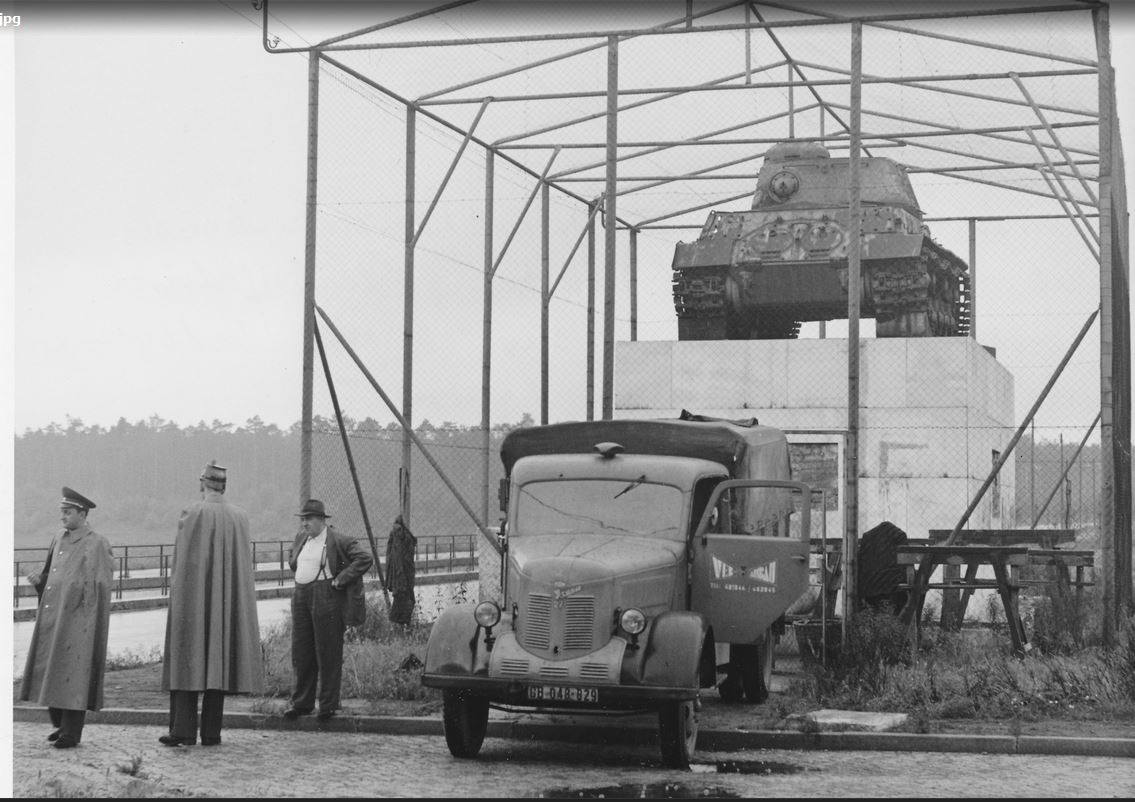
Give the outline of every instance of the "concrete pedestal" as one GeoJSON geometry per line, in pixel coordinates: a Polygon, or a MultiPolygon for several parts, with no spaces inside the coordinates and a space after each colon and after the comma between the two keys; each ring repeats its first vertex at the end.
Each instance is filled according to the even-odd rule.
{"type": "MultiPolygon", "coordinates": [[[[954,528],[1015,431],[1013,378],[989,351],[968,337],[861,339],[859,377],[859,533],[888,520],[914,538],[927,538],[929,529],[954,528]]],[[[793,446],[794,471],[801,480],[828,488],[827,537],[842,538],[848,390],[848,341],[844,339],[616,342],[614,416],[620,418],[671,418],[685,409],[703,415],[732,419],[753,418],[786,431],[793,446]]],[[[968,528],[1012,528],[1013,475],[1004,471],[966,523],[968,528]]]]}

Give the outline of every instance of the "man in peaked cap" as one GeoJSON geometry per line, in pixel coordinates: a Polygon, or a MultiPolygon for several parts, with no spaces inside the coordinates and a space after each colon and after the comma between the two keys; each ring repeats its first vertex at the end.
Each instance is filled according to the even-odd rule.
{"type": "Polygon", "coordinates": [[[108,636],[113,560],[111,548],[106,538],[94,532],[87,524],[88,511],[97,507],[93,501],[68,487],[63,487],[60,508],[63,530],[53,539],[42,571],[27,578],[39,594],[39,605],[20,692],[20,700],[36,702],[47,707],[54,730],[47,738],[58,749],[77,747],[81,740],[86,710],[99,710],[104,702],[103,685],[108,636]]]}
{"type": "Polygon", "coordinates": [[[226,693],[263,693],[263,672],[248,513],[224,499],[228,470],[213,461],[206,465],[199,478],[202,499],[187,506],[180,514],[175,546],[162,671],[162,689],[170,694],[170,731],[158,741],[172,748],[196,744],[199,730],[202,746],[219,745],[226,693]],[[202,701],[198,728],[198,700],[202,701]]]}
{"type": "Polygon", "coordinates": [[[212,460],[204,468],[201,474],[200,478],[205,488],[218,491],[223,493],[226,488],[227,480],[227,468],[217,464],[216,460],[212,460]]]}
{"type": "Polygon", "coordinates": [[[290,554],[289,565],[295,576],[295,586],[291,600],[294,685],[289,707],[282,713],[287,720],[312,713],[318,696],[319,708],[318,719],[325,722],[334,716],[340,705],[343,646],[346,627],[363,624],[365,617],[365,597],[362,578],[374,563],[372,557],[356,540],[326,524],[330,516],[321,500],[309,499],[296,515],[302,521],[290,554]]]}

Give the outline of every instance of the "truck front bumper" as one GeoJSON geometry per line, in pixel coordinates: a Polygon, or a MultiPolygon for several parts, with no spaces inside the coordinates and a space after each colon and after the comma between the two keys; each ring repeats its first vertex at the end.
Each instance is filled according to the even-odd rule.
{"type": "Polygon", "coordinates": [[[518,679],[500,679],[477,675],[424,673],[421,678],[421,684],[426,687],[462,691],[468,695],[486,699],[494,703],[538,709],[629,710],[658,707],[662,703],[698,700],[700,690],[695,688],[648,686],[560,684],[518,679]]]}

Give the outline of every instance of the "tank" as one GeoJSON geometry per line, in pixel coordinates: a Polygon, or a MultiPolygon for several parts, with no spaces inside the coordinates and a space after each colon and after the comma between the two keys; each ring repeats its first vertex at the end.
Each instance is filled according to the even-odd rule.
{"type": "MultiPolygon", "coordinates": [[[[696,242],[678,242],[673,259],[673,293],[681,340],[724,339],[780,339],[797,337],[802,322],[848,318],[849,158],[833,158],[822,144],[790,141],[774,145],[764,157],[750,211],[711,212],[696,242]]],[[[876,337],[967,336],[970,328],[969,279],[967,263],[931,239],[904,167],[887,157],[861,157],[860,166],[862,235],[860,262],[860,317],[876,319],[876,337]]]]}

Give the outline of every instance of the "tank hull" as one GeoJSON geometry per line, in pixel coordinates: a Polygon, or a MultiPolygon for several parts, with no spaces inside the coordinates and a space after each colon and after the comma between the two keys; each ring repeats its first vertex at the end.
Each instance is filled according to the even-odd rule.
{"type": "MultiPolygon", "coordinates": [[[[802,322],[848,318],[850,220],[848,207],[834,205],[841,180],[846,179],[845,160],[778,161],[762,169],[752,211],[711,213],[697,241],[677,244],[673,262],[673,296],[679,324],[679,339],[771,339],[796,337],[802,322]],[[823,182],[833,206],[816,206],[825,199],[809,182],[823,182]]],[[[891,160],[876,159],[868,172],[867,201],[861,212],[859,316],[876,319],[876,337],[965,336],[969,333],[969,279],[966,263],[928,237],[903,170],[891,160]]]]}

